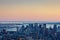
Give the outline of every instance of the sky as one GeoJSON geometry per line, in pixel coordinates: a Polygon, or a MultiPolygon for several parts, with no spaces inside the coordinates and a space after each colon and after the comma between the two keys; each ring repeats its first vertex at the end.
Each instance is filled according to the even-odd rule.
{"type": "Polygon", "coordinates": [[[0,0],[0,21],[48,21],[51,22],[49,21],[54,22],[60,22],[60,0],[0,0]]]}

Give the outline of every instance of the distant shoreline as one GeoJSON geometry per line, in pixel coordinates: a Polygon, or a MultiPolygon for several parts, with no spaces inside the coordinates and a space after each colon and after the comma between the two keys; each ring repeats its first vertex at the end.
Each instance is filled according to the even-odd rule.
{"type": "Polygon", "coordinates": [[[60,24],[60,22],[51,22],[39,21],[0,21],[0,24],[16,24],[14,23],[19,24],[24,24],[35,23],[41,23],[44,24],[42,23],[49,24],[60,24]]]}

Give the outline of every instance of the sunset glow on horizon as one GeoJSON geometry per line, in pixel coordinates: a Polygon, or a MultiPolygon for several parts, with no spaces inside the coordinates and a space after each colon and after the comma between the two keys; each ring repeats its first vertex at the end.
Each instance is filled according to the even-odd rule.
{"type": "Polygon", "coordinates": [[[55,0],[55,1],[50,0],[46,1],[42,0],[44,1],[35,0],[31,1],[33,0],[29,1],[31,0],[22,0],[24,1],[21,0],[19,1],[3,1],[5,2],[1,1],[0,2],[0,21],[51,21],[60,22],[60,1],[55,0]]]}

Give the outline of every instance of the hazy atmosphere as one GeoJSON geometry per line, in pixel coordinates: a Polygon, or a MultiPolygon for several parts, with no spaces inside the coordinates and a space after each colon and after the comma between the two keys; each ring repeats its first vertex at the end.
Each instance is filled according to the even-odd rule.
{"type": "Polygon", "coordinates": [[[0,21],[56,21],[54,22],[60,21],[60,0],[0,0],[0,21]]]}

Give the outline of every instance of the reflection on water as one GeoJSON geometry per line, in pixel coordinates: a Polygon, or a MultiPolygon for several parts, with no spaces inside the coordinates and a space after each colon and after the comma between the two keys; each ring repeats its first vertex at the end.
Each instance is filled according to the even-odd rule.
{"type": "Polygon", "coordinates": [[[7,31],[17,31],[17,29],[15,28],[6,28],[7,31]]]}

